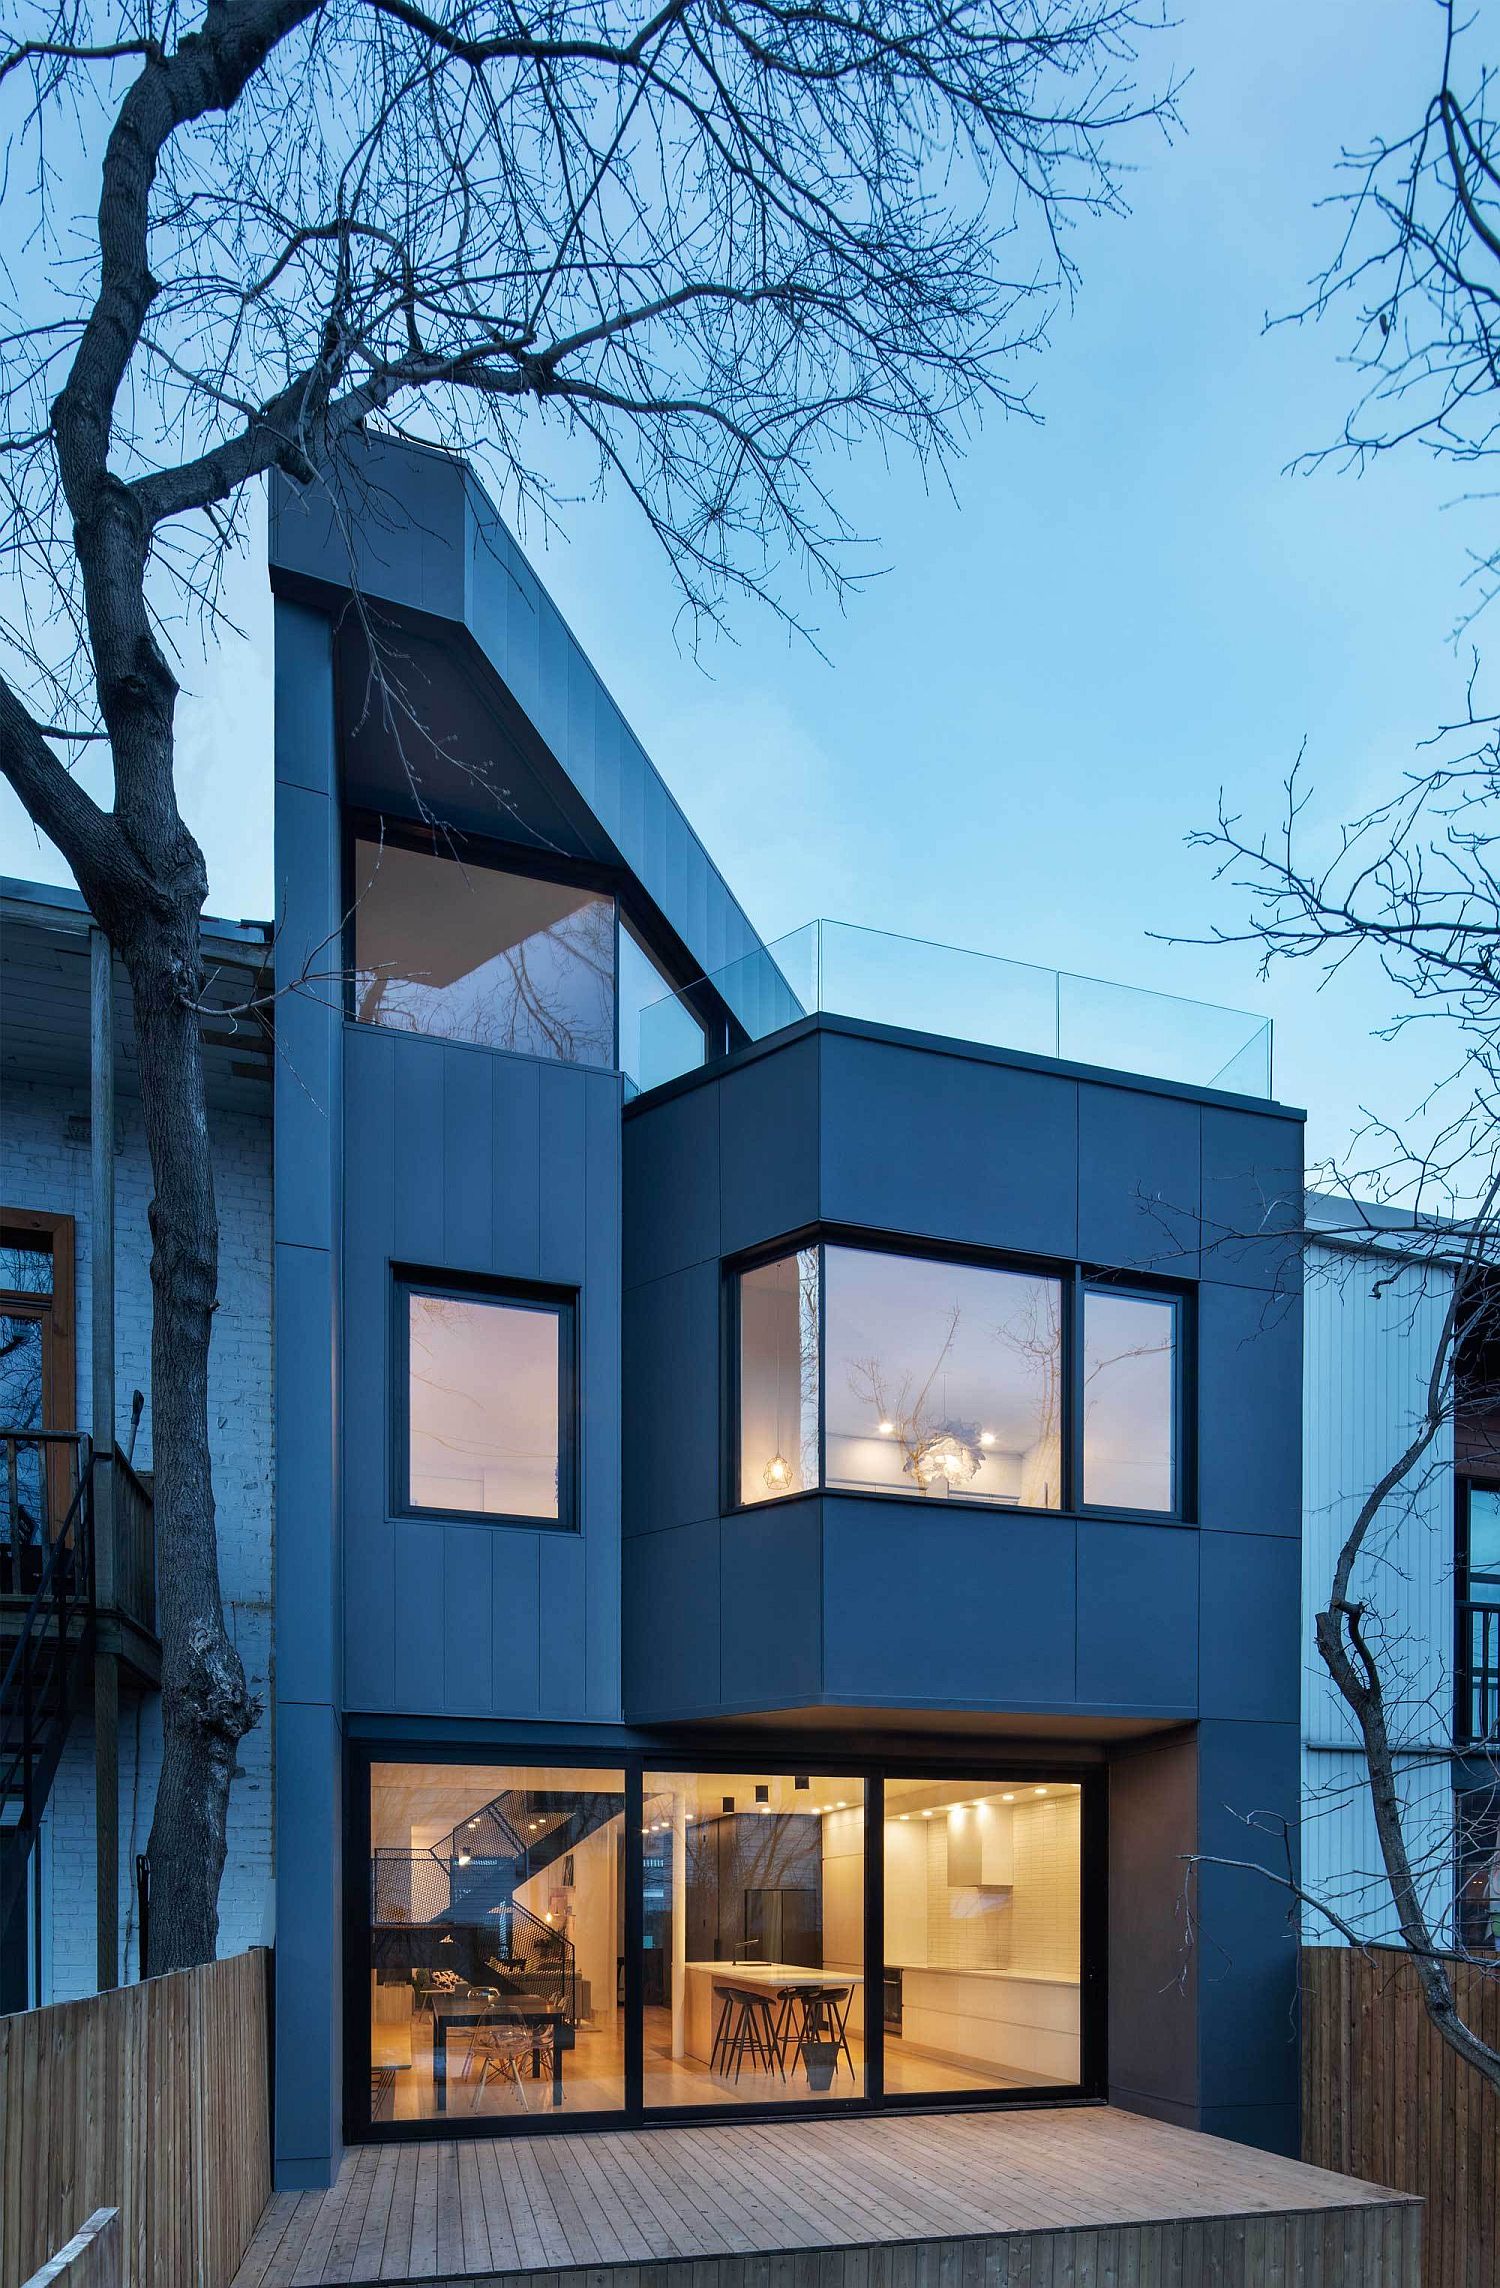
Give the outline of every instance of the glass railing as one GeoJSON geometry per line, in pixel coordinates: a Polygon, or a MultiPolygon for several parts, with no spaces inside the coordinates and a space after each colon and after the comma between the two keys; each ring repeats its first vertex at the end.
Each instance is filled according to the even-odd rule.
{"type": "MultiPolygon", "coordinates": [[[[1270,1021],[1241,1011],[822,919],[776,940],[703,979],[689,997],[701,1006],[714,997],[731,1018],[734,1039],[756,1041],[817,1012],[1252,1096],[1270,1096],[1272,1035],[1270,1021]]],[[[641,1013],[638,1083],[644,1090],[684,1071],[680,1001],[672,997],[646,1007],[641,1013]]]]}

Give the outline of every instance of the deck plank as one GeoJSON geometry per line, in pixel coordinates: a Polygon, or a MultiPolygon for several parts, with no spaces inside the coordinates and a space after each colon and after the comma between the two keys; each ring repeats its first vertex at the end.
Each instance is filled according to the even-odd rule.
{"type": "Polygon", "coordinates": [[[1256,2277],[1295,2288],[1311,2217],[1322,2216],[1334,2280],[1356,2283],[1371,2250],[1392,2253],[1380,2276],[1415,2280],[1416,2210],[1399,2195],[1269,2154],[1098,2105],[1012,2111],[724,2121],[580,2134],[563,2131],[356,2149],[328,2194],[277,2195],[265,2211],[234,2288],[352,2288],[357,2282],[498,2280],[513,2288],[565,2271],[583,2288],[924,2288],[1050,2288],[1059,2281],[1116,2279],[1122,2288],[1175,2288],[1199,2263],[1206,2278],[1243,2277],[1247,2250],[1256,2252],[1256,2277]]]}

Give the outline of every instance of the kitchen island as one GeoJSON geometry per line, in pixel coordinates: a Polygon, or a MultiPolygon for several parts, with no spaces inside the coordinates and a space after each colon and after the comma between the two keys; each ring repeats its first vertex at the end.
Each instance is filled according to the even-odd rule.
{"type": "Polygon", "coordinates": [[[1036,2085],[1076,2083],[1080,2077],[1081,1994],[1078,1978],[1062,1974],[1001,1969],[954,1969],[900,1963],[902,1979],[901,2049],[974,2070],[989,2069],[1036,2085]]]}
{"type": "Polygon", "coordinates": [[[688,1961],[685,1965],[685,2053],[707,2065],[711,2060],[719,2006],[715,1992],[726,1988],[765,1993],[773,1997],[790,1987],[836,1991],[862,1988],[862,1976],[857,1972],[833,1968],[813,1969],[801,1964],[688,1961]]]}

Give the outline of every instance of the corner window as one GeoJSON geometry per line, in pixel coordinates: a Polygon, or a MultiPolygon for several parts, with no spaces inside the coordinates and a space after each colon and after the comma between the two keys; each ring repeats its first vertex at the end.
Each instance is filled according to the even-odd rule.
{"type": "Polygon", "coordinates": [[[396,1289],[400,1415],[397,1502],[402,1511],[573,1524],[573,1306],[566,1301],[537,1298],[513,1290],[456,1288],[402,1280],[396,1289]]]}
{"type": "Polygon", "coordinates": [[[646,1090],[703,1065],[705,1054],[704,1027],[628,922],[622,918],[619,935],[619,1066],[634,1091],[646,1090]]]}
{"type": "Polygon", "coordinates": [[[812,1490],[883,1494],[1040,1511],[1087,1507],[1175,1517],[1181,1505],[1178,1392],[1181,1307],[1177,1297],[1091,1282],[1081,1274],[957,1261],[828,1243],[804,1247],[742,1270],[736,1280],[738,1409],[734,1481],[741,1507],[812,1490]]]}
{"type": "Polygon", "coordinates": [[[354,1017],[364,1023],[565,1062],[611,1067],[615,1064],[615,904],[613,898],[589,889],[363,837],[355,840],[353,893],[354,1017]]]}
{"type": "Polygon", "coordinates": [[[1179,1308],[1175,1299],[1127,1293],[1091,1286],[1084,1289],[1083,1392],[1083,1501],[1089,1506],[1171,1514],[1177,1506],[1175,1455],[1176,1382],[1179,1308]]]}
{"type": "Polygon", "coordinates": [[[830,1246],[826,1251],[826,1481],[829,1489],[892,1491],[1043,1509],[1060,1507],[1062,1288],[1057,1278],[830,1246]]]}

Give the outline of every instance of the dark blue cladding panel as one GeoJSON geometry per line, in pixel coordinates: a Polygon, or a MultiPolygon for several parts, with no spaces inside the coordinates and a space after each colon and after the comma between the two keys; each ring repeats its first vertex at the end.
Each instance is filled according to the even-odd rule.
{"type": "Polygon", "coordinates": [[[722,1602],[722,1690],[725,1707],[795,1706],[817,1699],[822,1685],[822,1561],[820,1503],[807,1499],[725,1519],[721,1532],[722,1602]]]}
{"type": "Polygon", "coordinates": [[[1200,1664],[1199,1702],[1202,1715],[1256,1721],[1281,1719],[1299,1706],[1301,1557],[1300,1542],[1289,1537],[1234,1533],[1201,1535],[1200,1664]]]}
{"type": "Polygon", "coordinates": [[[1301,1296],[1209,1282],[1200,1287],[1198,1314],[1198,1451],[1199,1522],[1205,1529],[1301,1536],[1301,1296]]]}
{"type": "Polygon", "coordinates": [[[624,1279],[627,1287],[720,1256],[719,1174],[721,1089],[699,1086],[623,1123],[624,1279]]]}
{"type": "Polygon", "coordinates": [[[1298,1121],[1205,1105],[1202,1115],[1203,1181],[1203,1275],[1209,1279],[1268,1287],[1284,1286],[1289,1276],[1296,1282],[1302,1214],[1302,1129],[1298,1121]]]}
{"type": "Polygon", "coordinates": [[[1198,1871],[1200,2095],[1204,2106],[1296,2107],[1298,2095],[1297,1973],[1298,1940],[1286,1890],[1274,1880],[1215,1860],[1255,1861],[1277,1875],[1286,1869],[1282,1821],[1294,1838],[1300,1805],[1300,1731],[1298,1722],[1240,1723],[1209,1719],[1199,1724],[1198,1850],[1205,1858],[1198,1871]]]}
{"type": "Polygon", "coordinates": [[[1202,1968],[1197,1954],[1184,1949],[1181,1913],[1185,1860],[1195,1847],[1197,1827],[1197,1755],[1193,1735],[1181,1731],[1165,1738],[1123,1743],[1111,1755],[1108,1782],[1108,1926],[1109,2094],[1114,2101],[1194,2124],[1198,2095],[1197,1985],[1202,1968]]]}
{"type": "Polygon", "coordinates": [[[824,1500],[824,1684],[829,1696],[861,1703],[909,1703],[936,1708],[1010,1707],[1041,1702],[1067,1706],[1075,1699],[1076,1536],[1073,1522],[929,1504],[832,1498],[824,1500]]]}
{"type": "Polygon", "coordinates": [[[1189,1101],[1090,1084],[1079,1085],[1079,1254],[1089,1264],[1155,1271],[1174,1280],[1196,1279],[1199,1265],[1200,1107],[1189,1101]]]}
{"type": "Polygon", "coordinates": [[[623,1342],[628,1361],[628,1399],[624,1427],[625,1486],[624,1525],[627,1537],[717,1515],[720,1507],[719,1367],[721,1284],[718,1264],[704,1263],[629,1291],[624,1300],[623,1342]]]}
{"type": "Polygon", "coordinates": [[[722,1253],[730,1255],[811,1223],[819,1217],[819,1043],[815,1037],[805,1037],[727,1073],[718,1085],[722,1253]]]}
{"type": "Polygon", "coordinates": [[[350,1025],[344,1030],[350,1145],[346,1160],[344,1319],[345,1649],[352,1707],[424,1715],[619,1716],[619,1078],[350,1025]],[[547,1282],[579,1293],[580,1532],[539,1535],[527,1527],[396,1517],[391,1466],[395,1398],[391,1339],[393,1267],[547,1282]]]}
{"type": "Polygon", "coordinates": [[[628,1542],[625,1549],[626,1703],[631,1716],[648,1722],[652,1717],[715,1712],[722,1704],[720,1654],[720,1524],[715,1521],[645,1535],[628,1542]]]}
{"type": "Polygon", "coordinates": [[[513,1264],[516,1276],[540,1276],[540,1112],[540,1066],[519,1058],[488,1058],[492,1152],[489,1160],[491,1260],[513,1264]]]}
{"type": "Polygon", "coordinates": [[[278,1998],[275,2080],[275,2117],[278,2179],[316,2186],[331,2182],[337,2167],[341,2105],[339,2078],[342,1982],[342,1954],[337,1907],[343,1822],[340,1794],[341,1755],[338,1723],[332,1708],[280,1698],[277,1719],[277,1813],[278,1859],[276,1970],[278,1998]]]}
{"type": "Polygon", "coordinates": [[[1189,1530],[1090,1519],[1078,1525],[1078,1699],[1087,1704],[1124,1706],[1189,1717],[1195,1712],[1198,1680],[1199,1535],[1189,1530]]]}
{"type": "Polygon", "coordinates": [[[830,1032],[821,1034],[822,1212],[828,1220],[988,1247],[1072,1257],[1076,1247],[1078,1183],[1077,1082],[1060,1075],[1039,1073],[830,1032]]]}
{"type": "Polygon", "coordinates": [[[275,1297],[278,1351],[275,1403],[276,1448],[282,1472],[297,1471],[295,1496],[283,1495],[283,1529],[295,1543],[289,1569],[298,1594],[281,1598],[277,1613],[277,1690],[280,1697],[312,1701],[331,1699],[337,1668],[337,1556],[332,1521],[336,1513],[335,1474],[336,1447],[330,1412],[330,1391],[335,1350],[335,1305],[331,1260],[326,1251],[278,1244],[275,1249],[275,1297]]]}

